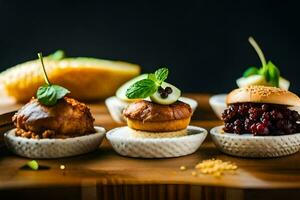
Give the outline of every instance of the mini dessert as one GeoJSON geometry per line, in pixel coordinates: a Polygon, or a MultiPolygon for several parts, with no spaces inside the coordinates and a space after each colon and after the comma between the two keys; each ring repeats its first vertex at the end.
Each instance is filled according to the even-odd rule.
{"type": "MultiPolygon", "coordinates": [[[[178,131],[179,132],[172,135],[185,135],[186,131],[180,131],[186,129],[190,121],[192,114],[192,110],[189,105],[178,100],[181,94],[180,90],[171,84],[164,82],[168,75],[168,68],[161,68],[153,74],[149,74],[148,78],[137,81],[127,89],[126,94],[127,98],[132,99],[150,97],[151,101],[141,100],[131,104],[122,112],[126,119],[128,127],[138,131],[139,135],[155,137],[157,133],[174,132],[178,131]]],[[[159,134],[160,136],[164,136],[164,134],[159,134]]]]}
{"type": "MultiPolygon", "coordinates": [[[[44,58],[44,61],[47,67],[47,73],[52,83],[66,87],[71,92],[69,96],[78,100],[85,101],[92,101],[106,98],[114,94],[115,91],[125,82],[140,74],[140,66],[126,62],[106,60],[86,57],[79,57],[73,58],[65,56],[63,51],[58,51],[44,58]]],[[[28,102],[33,95],[34,97],[37,90],[43,83],[42,73],[39,60],[32,60],[15,66],[0,73],[0,84],[7,96],[12,97],[11,99],[21,103],[28,102]]]]}
{"type": "Polygon", "coordinates": [[[180,101],[178,101],[169,105],[163,105],[148,101],[142,100],[131,104],[124,110],[124,115],[127,120],[127,125],[131,128],[136,130],[154,132],[163,132],[176,131],[185,129],[188,125],[190,121],[192,113],[191,107],[187,104],[180,101]]]}
{"type": "Polygon", "coordinates": [[[292,134],[300,132],[300,124],[296,123],[300,120],[300,116],[298,112],[287,108],[290,106],[300,106],[300,98],[293,93],[279,88],[264,86],[249,86],[249,87],[237,89],[231,92],[227,97],[227,104],[230,106],[223,112],[222,117],[225,123],[224,131],[230,133],[242,134],[246,133],[250,133],[257,136],[278,135],[292,134]]]}
{"type": "Polygon", "coordinates": [[[200,146],[208,133],[205,129],[198,127],[189,125],[193,112],[190,105],[181,101],[180,100],[181,91],[175,86],[165,82],[169,72],[167,68],[161,68],[156,71],[136,81],[132,81],[130,85],[126,86],[126,93],[120,92],[130,100],[135,100],[123,110],[123,114],[126,120],[128,126],[120,127],[109,131],[106,135],[112,146],[116,152],[124,156],[148,158],[166,158],[184,156],[195,152],[200,146]]]}
{"type": "MultiPolygon", "coordinates": [[[[141,75],[136,77],[127,82],[120,87],[116,92],[116,96],[110,97],[105,101],[107,107],[113,119],[117,122],[123,122],[127,121],[125,120],[123,115],[123,111],[130,103],[139,101],[143,99],[148,101],[152,100],[150,101],[156,102],[156,100],[160,101],[160,104],[169,104],[170,101],[175,101],[171,99],[177,95],[169,95],[168,94],[168,92],[171,93],[180,93],[179,89],[174,91],[171,89],[173,86],[167,83],[163,82],[161,87],[159,88],[161,92],[163,92],[163,95],[167,95],[170,98],[166,98],[164,99],[160,98],[161,93],[154,93],[151,97],[141,98],[128,98],[126,95],[128,88],[136,82],[148,78],[148,74],[143,74],[141,75]],[[162,87],[166,88],[166,92],[162,91],[162,87]]],[[[197,106],[197,102],[195,100],[185,97],[179,97],[179,100],[190,105],[194,112],[197,106]]]]}
{"type": "Polygon", "coordinates": [[[105,130],[100,127],[93,127],[94,119],[89,109],[86,105],[66,96],[70,91],[63,87],[51,84],[47,75],[43,61],[42,55],[38,54],[41,61],[44,74],[45,84],[39,87],[36,94],[36,98],[34,97],[15,114],[12,119],[17,129],[14,129],[5,134],[6,145],[14,152],[22,156],[34,158],[50,158],[70,156],[89,152],[97,148],[104,137],[105,130]]]}

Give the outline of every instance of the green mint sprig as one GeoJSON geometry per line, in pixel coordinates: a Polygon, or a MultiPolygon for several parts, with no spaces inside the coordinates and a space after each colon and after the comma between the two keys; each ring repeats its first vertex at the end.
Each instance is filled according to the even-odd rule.
{"type": "Polygon", "coordinates": [[[248,77],[254,75],[260,75],[264,76],[265,80],[272,86],[277,87],[279,87],[279,83],[280,73],[279,69],[270,61],[266,62],[266,60],[263,53],[261,49],[254,39],[252,38],[254,37],[249,37],[249,42],[253,47],[258,55],[260,59],[262,66],[261,68],[253,67],[248,68],[243,74],[243,77],[248,77]]]}
{"type": "Polygon", "coordinates": [[[60,60],[64,58],[65,58],[65,52],[62,50],[58,50],[53,53],[47,56],[47,58],[49,58],[55,60],[60,60]]]}
{"type": "Polygon", "coordinates": [[[38,53],[38,56],[41,62],[42,67],[44,76],[44,79],[46,83],[42,86],[39,87],[36,94],[38,101],[47,106],[52,106],[56,104],[58,100],[63,98],[66,94],[70,93],[70,91],[65,88],[58,85],[52,85],[50,82],[46,72],[44,64],[43,59],[42,53],[38,53]]]}
{"type": "Polygon", "coordinates": [[[147,78],[136,82],[127,89],[126,94],[127,98],[131,99],[144,98],[148,97],[154,94],[165,80],[167,79],[169,72],[170,71],[166,68],[161,68],[157,70],[156,69],[155,73],[150,73],[147,78]]]}

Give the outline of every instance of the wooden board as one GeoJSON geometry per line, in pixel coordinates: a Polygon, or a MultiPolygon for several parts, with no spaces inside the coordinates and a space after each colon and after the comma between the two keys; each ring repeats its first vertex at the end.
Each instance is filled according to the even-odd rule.
{"type": "MultiPolygon", "coordinates": [[[[0,189],[7,190],[21,188],[67,187],[71,188],[76,187],[92,187],[100,185],[134,185],[138,184],[143,185],[148,184],[163,185],[167,184],[194,185],[205,187],[247,189],[300,189],[300,153],[285,157],[268,159],[250,159],[228,156],[217,150],[209,136],[196,153],[184,157],[164,159],[142,159],[123,157],[114,152],[110,145],[106,140],[97,151],[84,155],[61,159],[39,160],[40,164],[51,168],[47,170],[33,171],[20,169],[29,159],[19,157],[2,148],[0,154],[0,189]],[[226,174],[220,178],[216,178],[209,175],[200,175],[196,177],[192,176],[191,173],[195,165],[204,159],[210,158],[217,158],[227,161],[235,162],[239,167],[236,174],[226,174]],[[187,167],[187,171],[180,171],[179,168],[183,165],[187,167]],[[58,168],[62,163],[67,168],[63,171],[58,168]]],[[[194,115],[191,124],[203,127],[209,130],[212,127],[222,124],[214,115],[208,104],[209,95],[189,94],[188,96],[198,100],[199,106],[194,115]]],[[[104,126],[107,130],[124,125],[113,122],[103,102],[96,102],[90,105],[93,114],[96,120],[96,125],[104,126]]],[[[10,105],[0,106],[0,113],[17,109],[22,105],[10,105]]]]}

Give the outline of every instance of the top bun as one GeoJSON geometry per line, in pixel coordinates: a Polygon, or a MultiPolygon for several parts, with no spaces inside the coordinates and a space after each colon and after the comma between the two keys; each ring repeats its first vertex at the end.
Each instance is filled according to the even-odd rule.
{"type": "Polygon", "coordinates": [[[292,106],[300,106],[300,98],[295,94],[289,91],[282,89],[274,87],[264,86],[248,86],[250,87],[239,88],[234,90],[228,94],[226,101],[227,104],[242,103],[250,102],[255,103],[266,103],[283,105],[292,106]]]}

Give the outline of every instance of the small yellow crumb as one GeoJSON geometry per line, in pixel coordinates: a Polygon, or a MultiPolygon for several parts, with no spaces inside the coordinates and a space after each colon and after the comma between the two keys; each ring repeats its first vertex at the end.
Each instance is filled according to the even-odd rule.
{"type": "Polygon", "coordinates": [[[180,169],[182,171],[186,170],[187,169],[186,166],[181,166],[180,169]]]}
{"type": "Polygon", "coordinates": [[[60,165],[60,169],[63,170],[65,169],[65,165],[60,165]]]}
{"type": "Polygon", "coordinates": [[[217,177],[221,177],[222,173],[220,172],[216,172],[212,174],[214,175],[212,176],[217,177]]]}
{"type": "Polygon", "coordinates": [[[192,173],[192,176],[197,176],[197,172],[196,171],[192,171],[191,175],[192,173]]]}

